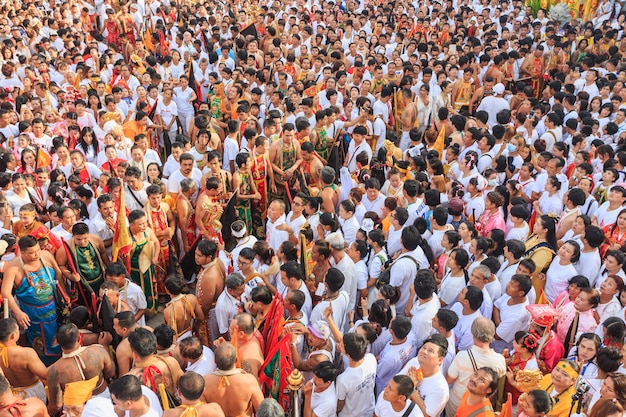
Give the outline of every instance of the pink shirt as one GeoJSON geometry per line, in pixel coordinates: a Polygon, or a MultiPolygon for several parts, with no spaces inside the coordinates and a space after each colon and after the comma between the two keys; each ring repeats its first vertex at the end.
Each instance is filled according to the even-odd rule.
{"type": "Polygon", "coordinates": [[[476,224],[477,229],[482,236],[488,237],[491,230],[495,229],[506,230],[506,224],[502,214],[500,210],[498,210],[493,214],[487,211],[485,211],[476,224]]]}

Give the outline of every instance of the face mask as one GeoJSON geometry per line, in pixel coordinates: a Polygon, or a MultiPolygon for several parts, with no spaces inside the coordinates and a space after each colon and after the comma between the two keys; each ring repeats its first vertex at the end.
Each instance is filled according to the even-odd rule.
{"type": "Polygon", "coordinates": [[[488,180],[488,184],[490,187],[494,187],[498,185],[498,183],[497,179],[490,179],[492,180],[488,180]]]}
{"type": "Polygon", "coordinates": [[[507,146],[507,150],[510,152],[515,152],[517,148],[514,144],[510,143],[508,143],[507,146]]]}

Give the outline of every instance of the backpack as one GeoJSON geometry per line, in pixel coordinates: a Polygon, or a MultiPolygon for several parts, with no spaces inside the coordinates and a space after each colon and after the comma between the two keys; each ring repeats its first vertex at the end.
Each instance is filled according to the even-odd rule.
{"type": "Polygon", "coordinates": [[[391,270],[394,264],[401,259],[407,258],[414,262],[418,270],[421,268],[417,260],[412,257],[407,255],[408,256],[400,256],[394,261],[385,269],[381,273],[378,278],[376,285],[379,288],[385,285],[390,284],[391,270]]]}

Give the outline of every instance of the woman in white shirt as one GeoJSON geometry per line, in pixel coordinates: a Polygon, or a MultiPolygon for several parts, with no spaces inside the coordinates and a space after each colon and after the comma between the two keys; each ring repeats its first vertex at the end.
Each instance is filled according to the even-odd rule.
{"type": "Polygon", "coordinates": [[[555,175],[548,178],[545,186],[545,190],[539,199],[533,203],[533,207],[538,216],[544,215],[544,214],[548,215],[552,214],[558,216],[563,212],[563,204],[562,199],[559,195],[559,191],[561,187],[561,183],[555,175]]]}
{"type": "MultiPolygon", "coordinates": [[[[370,252],[367,243],[361,240],[354,241],[356,242],[351,243],[347,251],[348,256],[351,258],[355,265],[357,285],[358,298],[366,296],[369,277],[369,273],[366,261],[370,257],[370,252]]],[[[349,306],[350,310],[355,306],[349,306]]]]}
{"type": "Polygon", "coordinates": [[[368,282],[368,309],[376,299],[378,292],[376,285],[376,283],[386,263],[389,258],[387,254],[385,238],[383,232],[378,229],[374,229],[369,233],[367,242],[371,248],[371,253],[369,259],[369,264],[368,273],[369,277],[368,282]]]}
{"type": "Polygon", "coordinates": [[[349,245],[356,241],[356,234],[360,226],[355,216],[355,205],[349,200],[345,200],[340,203],[339,210],[339,222],[343,233],[344,239],[349,245]]]}
{"type": "Polygon", "coordinates": [[[560,293],[567,289],[569,280],[578,273],[573,264],[578,261],[580,257],[580,246],[574,241],[566,241],[559,249],[556,256],[552,261],[548,269],[545,274],[545,297],[552,304],[560,293]]]}

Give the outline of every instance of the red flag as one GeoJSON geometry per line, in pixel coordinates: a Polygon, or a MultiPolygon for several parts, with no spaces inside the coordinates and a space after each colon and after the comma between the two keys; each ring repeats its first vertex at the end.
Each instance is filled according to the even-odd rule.
{"type": "Polygon", "coordinates": [[[270,396],[279,402],[285,411],[290,408],[290,401],[287,380],[293,369],[291,356],[290,335],[287,334],[271,347],[268,354],[265,355],[266,359],[261,369],[259,376],[259,382],[264,392],[265,396],[270,396]]]}
{"type": "Polygon", "coordinates": [[[293,370],[293,363],[291,357],[290,334],[284,335],[284,325],[285,321],[283,316],[284,308],[282,296],[276,293],[265,319],[265,325],[263,329],[264,349],[264,356],[266,359],[262,367],[259,376],[259,382],[266,396],[271,396],[279,402],[284,410],[288,410],[290,405],[287,386],[287,378],[293,370]]]}
{"type": "Polygon", "coordinates": [[[268,359],[268,351],[272,349],[277,343],[283,333],[285,321],[283,316],[284,310],[284,306],[282,296],[277,293],[274,297],[271,305],[265,319],[265,325],[263,328],[264,352],[264,356],[268,359]]]}

